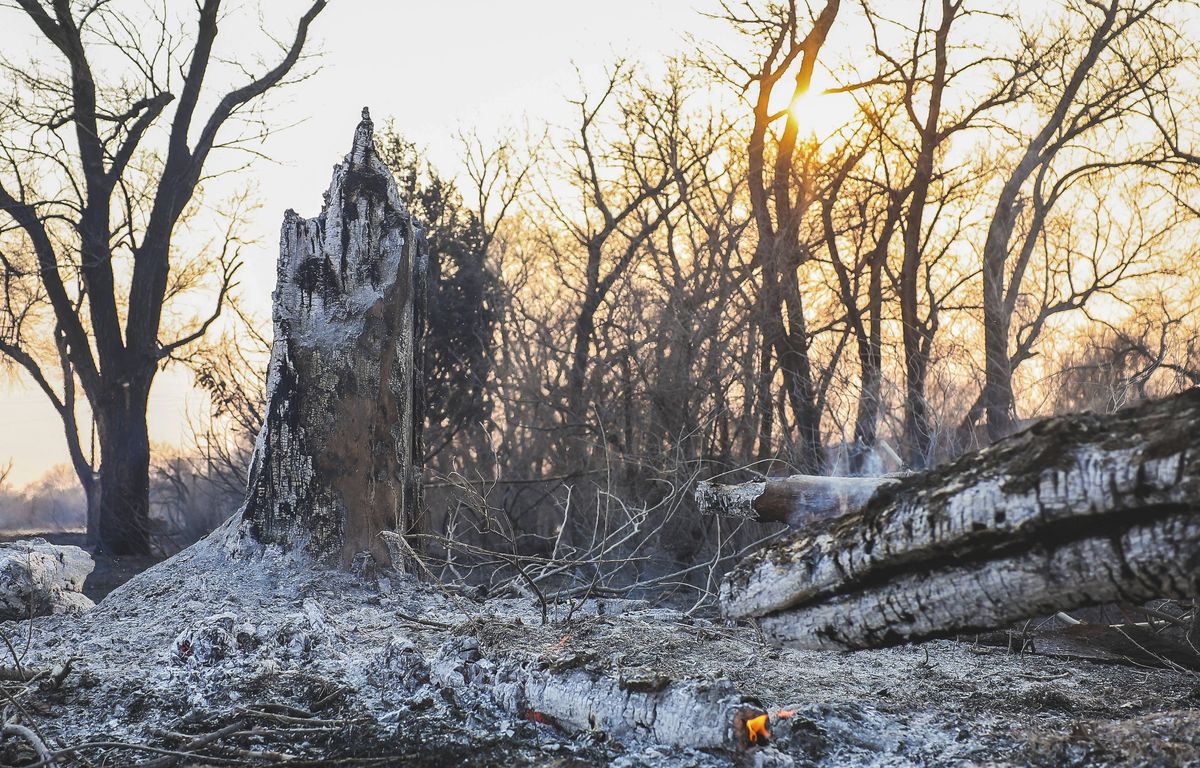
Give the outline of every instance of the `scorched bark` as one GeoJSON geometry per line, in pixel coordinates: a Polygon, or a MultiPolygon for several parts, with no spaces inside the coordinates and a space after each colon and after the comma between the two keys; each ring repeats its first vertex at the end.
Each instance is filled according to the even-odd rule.
{"type": "Polygon", "coordinates": [[[241,530],[257,541],[304,549],[315,557],[348,565],[365,550],[384,564],[390,559],[380,531],[412,533],[418,522],[421,424],[416,370],[423,312],[426,260],[421,232],[401,203],[394,180],[375,150],[372,121],[364,108],[351,153],[336,167],[319,216],[306,220],[289,209],[283,222],[274,309],[274,339],[268,373],[266,415],[253,457],[241,530]]]}
{"type": "Polygon", "coordinates": [[[1194,596],[1200,551],[1200,389],[1107,416],[1084,414],[1055,418],[948,465],[879,489],[863,511],[818,524],[746,559],[722,585],[723,611],[732,618],[763,617],[763,629],[780,641],[805,647],[868,647],[997,626],[1038,613],[1118,600],[1138,602],[1158,597],[1194,596]]]}

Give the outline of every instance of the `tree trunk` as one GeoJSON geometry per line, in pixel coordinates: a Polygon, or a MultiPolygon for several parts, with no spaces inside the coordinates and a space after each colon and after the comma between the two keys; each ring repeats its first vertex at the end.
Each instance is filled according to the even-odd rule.
{"type": "Polygon", "coordinates": [[[150,456],[146,412],[148,388],[132,384],[106,396],[97,406],[96,415],[101,455],[98,522],[98,551],[113,555],[144,555],[150,553],[149,472],[150,456]]]}
{"type": "Polygon", "coordinates": [[[984,246],[982,271],[985,365],[985,381],[982,400],[987,419],[988,436],[993,442],[1008,435],[1013,429],[1014,398],[1012,388],[1012,370],[1009,352],[1009,338],[1011,327],[1011,305],[1006,301],[1005,278],[1010,240],[1015,221],[1016,200],[1021,184],[1029,176],[1028,157],[1017,169],[1004,186],[991,220],[984,246]]]}
{"type": "Polygon", "coordinates": [[[756,438],[757,447],[755,458],[758,463],[767,462],[775,458],[774,437],[774,418],[773,385],[774,374],[773,361],[773,347],[766,331],[767,321],[763,316],[764,335],[759,346],[759,359],[757,380],[755,384],[755,394],[757,431],[756,438]]]}
{"type": "MultiPolygon", "coordinates": [[[[599,307],[599,302],[595,299],[594,286],[589,277],[588,296],[584,301],[573,328],[572,350],[568,374],[567,409],[566,418],[571,421],[563,432],[566,441],[563,448],[564,473],[587,472],[590,453],[587,441],[592,431],[589,427],[592,418],[591,403],[587,390],[587,377],[591,354],[592,339],[595,332],[595,313],[599,307]]],[[[599,264],[597,251],[595,264],[597,270],[599,264]]]]}
{"type": "Polygon", "coordinates": [[[862,474],[866,466],[867,460],[876,445],[878,418],[882,393],[882,266],[879,258],[873,255],[870,266],[867,313],[867,336],[858,335],[858,351],[861,381],[854,428],[854,444],[850,449],[849,466],[851,474],[862,474]]]}
{"type": "Polygon", "coordinates": [[[790,251],[778,236],[774,236],[770,245],[760,246],[759,258],[764,262],[764,284],[758,302],[763,334],[759,388],[760,427],[758,461],[776,455],[771,439],[772,418],[770,412],[770,384],[773,378],[770,364],[773,351],[782,373],[787,404],[791,407],[798,433],[796,443],[799,449],[795,464],[806,472],[819,473],[824,464],[820,433],[820,417],[812,375],[802,301],[796,276],[797,260],[788,256],[790,251]]]}
{"type": "Polygon", "coordinates": [[[85,496],[86,512],[86,528],[85,539],[87,546],[95,550],[99,548],[100,540],[100,473],[90,472],[91,478],[83,484],[85,496]]]}
{"type": "Polygon", "coordinates": [[[803,302],[798,283],[795,266],[783,265],[783,282],[785,287],[788,319],[786,329],[780,336],[782,346],[779,356],[789,402],[792,408],[798,433],[799,454],[795,464],[804,472],[818,473],[824,470],[824,454],[820,431],[820,410],[813,378],[809,342],[803,310],[803,302]]]}
{"type": "Polygon", "coordinates": [[[401,204],[393,178],[375,151],[372,123],[365,110],[350,155],[337,167],[321,215],[307,220],[288,210],[283,223],[274,312],[275,335],[268,374],[266,415],[252,461],[241,531],[257,541],[306,551],[315,558],[348,566],[365,552],[384,564],[390,559],[381,531],[415,534],[420,526],[421,394],[414,372],[419,367],[426,263],[422,235],[401,204]]]}
{"type": "Polygon", "coordinates": [[[99,546],[100,516],[100,475],[83,454],[79,441],[78,428],[73,413],[63,415],[64,429],[72,467],[83,490],[86,508],[86,544],[94,548],[99,546]]]}
{"type": "MultiPolygon", "coordinates": [[[[929,464],[932,436],[925,392],[928,364],[923,348],[922,340],[923,332],[916,315],[916,301],[914,297],[911,301],[912,309],[903,311],[903,344],[905,355],[905,367],[904,448],[906,465],[914,469],[923,469],[929,464]]],[[[902,297],[902,309],[908,306],[902,297]]]]}
{"type": "Polygon", "coordinates": [[[779,641],[816,649],[877,646],[1000,626],[1029,616],[1118,600],[1139,602],[1159,597],[1190,597],[1196,593],[1200,561],[1200,388],[1108,416],[1086,414],[1054,418],[938,469],[906,478],[874,495],[864,510],[819,525],[747,558],[722,586],[723,611],[733,619],[760,615],[764,631],[779,641]]]}
{"type": "MultiPolygon", "coordinates": [[[[1008,318],[990,313],[986,313],[984,325],[985,339],[985,382],[983,392],[983,405],[987,418],[987,430],[989,439],[993,441],[999,440],[1012,432],[1014,424],[1014,401],[1011,362],[1008,352],[1009,325],[1008,318]]],[[[985,307],[988,302],[985,289],[985,307]]]]}
{"type": "MultiPolygon", "coordinates": [[[[920,136],[911,185],[911,200],[904,216],[903,239],[903,258],[898,283],[906,377],[903,450],[905,460],[912,469],[922,469],[928,465],[932,440],[925,390],[933,323],[921,319],[919,288],[924,256],[925,212],[935,176],[935,155],[944,138],[939,129],[943,93],[947,85],[949,32],[962,6],[943,1],[941,9],[942,16],[934,37],[935,66],[929,86],[928,106],[922,122],[910,108],[910,117],[920,136]]],[[[937,307],[928,306],[929,318],[933,317],[937,307]]]]}

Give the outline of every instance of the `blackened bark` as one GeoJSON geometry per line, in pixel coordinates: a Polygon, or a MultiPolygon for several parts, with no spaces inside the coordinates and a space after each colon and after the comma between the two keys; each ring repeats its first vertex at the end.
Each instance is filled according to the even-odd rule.
{"type": "Polygon", "coordinates": [[[820,524],[747,558],[722,586],[723,611],[732,617],[762,616],[764,629],[780,641],[808,647],[864,647],[994,627],[1032,615],[1117,600],[1139,602],[1158,597],[1189,597],[1196,594],[1200,557],[1200,388],[1106,416],[1085,414],[1054,418],[938,469],[903,479],[876,492],[863,511],[820,524]]]}
{"type": "Polygon", "coordinates": [[[149,385],[148,381],[141,385],[131,382],[129,386],[115,388],[94,404],[102,462],[100,471],[97,551],[115,555],[131,555],[144,554],[150,551],[149,486],[150,453],[146,413],[149,385]]]}
{"type": "MultiPolygon", "coordinates": [[[[420,527],[421,393],[419,377],[427,261],[420,231],[401,204],[392,175],[375,152],[372,121],[364,110],[351,153],[336,167],[321,215],[307,220],[288,210],[283,224],[274,311],[275,336],[268,375],[266,415],[253,457],[241,530],[257,541],[306,551],[317,559],[349,565],[365,551],[384,564],[391,556],[381,531],[415,535],[420,527]]],[[[410,565],[391,558],[398,568],[410,565]]]]}

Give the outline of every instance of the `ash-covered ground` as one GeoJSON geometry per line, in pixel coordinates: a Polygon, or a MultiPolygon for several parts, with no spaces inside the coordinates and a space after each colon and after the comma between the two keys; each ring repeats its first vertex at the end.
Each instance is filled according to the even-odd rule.
{"type": "MultiPolygon", "coordinates": [[[[781,765],[824,766],[970,765],[1200,765],[1200,679],[1190,673],[1065,661],[948,641],[857,654],[768,648],[751,625],[734,627],[629,600],[552,606],[544,624],[537,600],[477,600],[393,573],[366,577],[316,568],[301,557],[237,550],[218,534],[131,580],[86,614],[1,624],[28,669],[48,669],[72,658],[72,669],[57,687],[49,678],[33,683],[27,713],[53,750],[106,743],[61,755],[60,765],[82,758],[110,765],[412,765],[781,765]],[[698,722],[683,730],[665,723],[668,704],[692,697],[696,719],[724,720],[729,701],[744,701],[769,712],[770,743],[749,744],[728,722],[698,722]]],[[[17,738],[0,748],[0,763],[22,765],[37,762],[17,738]]]]}

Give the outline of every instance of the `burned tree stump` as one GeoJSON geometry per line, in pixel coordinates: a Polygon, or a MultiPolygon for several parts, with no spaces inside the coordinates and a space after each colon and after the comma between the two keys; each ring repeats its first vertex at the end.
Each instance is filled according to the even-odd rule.
{"type": "Polygon", "coordinates": [[[854,648],[886,645],[958,632],[993,628],[1037,614],[1114,601],[1139,602],[1159,597],[1189,597],[1196,594],[1200,556],[1200,389],[1105,416],[1086,414],[1051,418],[1024,432],[930,472],[912,476],[880,489],[860,512],[816,524],[746,559],[722,584],[722,610],[731,618],[760,617],[763,630],[778,641],[807,648],[854,648]]]}
{"type": "Polygon", "coordinates": [[[375,150],[372,121],[365,108],[349,154],[336,168],[320,215],[306,220],[290,210],[284,214],[273,313],[274,335],[268,372],[265,418],[251,462],[247,498],[241,513],[240,532],[257,542],[304,550],[320,560],[348,565],[363,551],[386,563],[389,551],[379,536],[380,531],[413,532],[419,519],[422,406],[418,354],[422,337],[426,265],[422,233],[401,203],[392,175],[375,150]]]}

